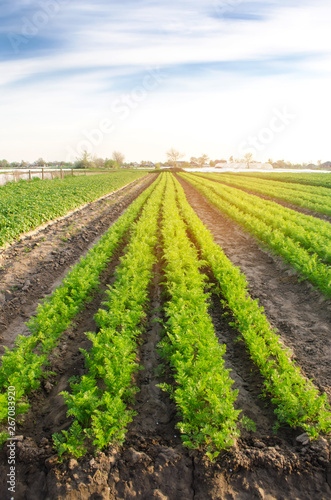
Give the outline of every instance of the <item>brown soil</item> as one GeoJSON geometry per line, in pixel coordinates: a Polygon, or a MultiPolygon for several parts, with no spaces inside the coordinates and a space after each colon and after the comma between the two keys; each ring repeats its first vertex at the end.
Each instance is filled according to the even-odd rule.
{"type": "MultiPolygon", "coordinates": [[[[111,225],[143,190],[154,181],[156,175],[150,174],[149,176],[138,180],[110,195],[88,205],[84,208],[56,221],[53,221],[41,229],[34,231],[32,235],[23,237],[0,254],[0,341],[2,345],[12,348],[17,334],[23,335],[28,333],[25,323],[35,311],[39,301],[53,292],[60,283],[70,268],[92,247],[111,225]]],[[[4,353],[1,345],[0,354],[4,353]]]]}
{"type": "MultiPolygon", "coordinates": [[[[304,446],[295,440],[302,431],[283,428],[275,436],[271,430],[275,419],[270,401],[260,398],[262,380],[251,362],[242,342],[237,342],[238,332],[231,327],[218,298],[212,294],[210,312],[218,339],[227,344],[226,367],[231,369],[235,388],[239,390],[237,406],[256,423],[256,433],[243,430],[234,448],[220,455],[214,465],[207,461],[201,453],[183,448],[176,424],[178,420],[174,404],[157,385],[162,382],[173,383],[171,371],[160,357],[157,345],[163,334],[163,315],[162,270],[159,263],[156,267],[150,293],[149,313],[139,347],[138,359],[144,368],[137,373],[136,382],[140,389],[133,404],[137,415],[129,427],[124,446],[108,449],[94,456],[58,463],[51,446],[51,434],[69,426],[72,420],[66,416],[66,408],[60,392],[69,388],[68,377],[85,373],[84,359],[78,348],[89,349],[89,342],[83,332],[96,330],[93,316],[100,306],[106,285],[113,281],[115,268],[123,251],[124,243],[102,275],[100,288],[69,330],[62,336],[60,344],[51,358],[51,369],[57,374],[44,382],[42,388],[34,392],[31,398],[32,407],[16,433],[21,435],[16,446],[17,460],[17,486],[15,500],[76,499],[135,499],[202,500],[231,499],[248,500],[255,499],[278,500],[328,500],[331,496],[331,469],[329,461],[329,443],[324,439],[304,446]]],[[[196,191],[183,181],[189,201],[233,262],[241,267],[248,278],[252,295],[259,298],[272,324],[278,328],[284,343],[291,346],[298,362],[309,377],[314,377],[316,382],[330,392],[330,370],[327,365],[330,352],[330,341],[326,335],[330,330],[331,304],[305,283],[299,283],[295,274],[278,260],[259,247],[256,242],[210,206],[196,191]]],[[[0,481],[1,498],[9,498],[6,485],[8,470],[6,450],[1,452],[0,481]]]]}

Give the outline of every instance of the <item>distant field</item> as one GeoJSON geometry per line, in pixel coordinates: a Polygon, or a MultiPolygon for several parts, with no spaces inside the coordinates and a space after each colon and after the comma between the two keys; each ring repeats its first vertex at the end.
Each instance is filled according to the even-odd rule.
{"type": "Polygon", "coordinates": [[[68,177],[64,179],[44,180],[35,179],[30,182],[25,181],[13,182],[0,187],[0,247],[6,243],[10,243],[22,233],[30,231],[47,222],[61,216],[82,205],[93,201],[145,175],[145,172],[123,172],[96,175],[85,177],[68,177]]]}

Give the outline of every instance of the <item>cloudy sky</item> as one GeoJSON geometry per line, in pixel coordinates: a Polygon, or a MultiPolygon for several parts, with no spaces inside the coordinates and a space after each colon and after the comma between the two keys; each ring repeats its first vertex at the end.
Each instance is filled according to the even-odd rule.
{"type": "Polygon", "coordinates": [[[238,158],[251,151],[257,160],[286,159],[294,162],[331,160],[330,140],[331,92],[331,41],[330,30],[331,4],[329,0],[255,0],[169,0],[165,1],[147,0],[0,0],[0,157],[11,161],[34,160],[41,156],[47,160],[74,160],[84,148],[101,157],[110,157],[114,150],[121,150],[129,161],[153,160],[165,162],[167,149],[173,147],[184,153],[186,159],[206,153],[211,159],[238,158]]]}

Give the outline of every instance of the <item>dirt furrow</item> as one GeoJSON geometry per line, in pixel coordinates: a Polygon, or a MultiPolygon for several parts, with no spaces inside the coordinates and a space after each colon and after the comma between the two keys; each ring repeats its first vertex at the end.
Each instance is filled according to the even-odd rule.
{"type": "MultiPolygon", "coordinates": [[[[152,174],[146,178],[138,180],[122,190],[87,206],[83,210],[76,212],[69,217],[45,228],[39,233],[13,245],[2,254],[2,266],[0,270],[0,340],[1,344],[11,348],[17,335],[28,333],[25,323],[35,311],[39,301],[53,292],[73,265],[91,248],[140,193],[154,181],[156,176],[152,174]]],[[[4,347],[0,347],[1,355],[4,347]]]]}
{"type": "Polygon", "coordinates": [[[179,178],[188,200],[202,221],[212,233],[215,241],[223,250],[227,256],[247,277],[251,296],[257,299],[263,307],[272,326],[276,328],[285,345],[292,349],[294,357],[308,378],[312,378],[317,386],[331,395],[331,301],[326,298],[307,281],[300,281],[296,272],[280,258],[271,254],[267,249],[261,247],[253,237],[246,233],[218,210],[214,208],[187,182],[179,178]]]}

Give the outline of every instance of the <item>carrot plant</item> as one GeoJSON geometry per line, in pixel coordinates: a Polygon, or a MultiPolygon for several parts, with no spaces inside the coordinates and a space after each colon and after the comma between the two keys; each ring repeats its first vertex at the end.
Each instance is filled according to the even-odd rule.
{"type": "Polygon", "coordinates": [[[163,257],[165,261],[165,287],[169,297],[165,310],[168,317],[166,328],[167,335],[160,345],[164,356],[169,360],[174,372],[176,385],[174,389],[166,385],[161,385],[162,389],[169,390],[178,407],[181,421],[178,425],[185,446],[204,449],[211,460],[217,456],[220,450],[231,446],[239,433],[236,423],[240,411],[233,409],[238,392],[231,389],[232,381],[229,376],[229,370],[225,370],[223,356],[226,349],[225,345],[220,345],[215,335],[212,322],[208,312],[208,294],[204,293],[206,277],[200,273],[200,268],[203,263],[198,260],[197,252],[187,237],[186,228],[176,205],[174,186],[173,184],[167,188],[163,209],[162,231],[163,245],[163,257]]]}
{"type": "MultiPolygon", "coordinates": [[[[56,346],[60,337],[69,326],[74,318],[88,300],[99,283],[99,276],[116,249],[119,245],[121,240],[136,218],[143,205],[154,190],[159,181],[158,179],[134,201],[122,216],[118,219],[101,239],[88,253],[65,277],[61,286],[37,308],[36,316],[29,321],[28,326],[31,333],[29,337],[19,336],[16,340],[16,347],[11,350],[6,348],[0,369],[0,421],[7,417],[7,401],[5,391],[8,386],[16,386],[17,403],[32,390],[39,388],[41,377],[48,375],[44,368],[47,364],[47,356],[56,346]]],[[[26,412],[29,406],[25,398],[17,408],[21,413],[26,412]]]]}
{"type": "Polygon", "coordinates": [[[135,413],[127,407],[138,389],[132,384],[132,375],[138,368],[136,361],[137,339],[141,332],[148,296],[148,287],[152,277],[153,266],[156,260],[154,248],[157,242],[157,227],[165,183],[164,176],[144,206],[141,216],[132,229],[132,237],[120,265],[116,270],[116,280],[107,293],[108,298],[104,303],[105,309],[100,309],[95,318],[101,330],[97,333],[86,333],[93,345],[89,352],[83,351],[86,359],[87,373],[79,380],[71,383],[71,392],[62,392],[68,408],[68,415],[73,417],[74,421],[70,429],[54,435],[54,445],[59,455],[70,454],[79,457],[86,453],[88,443],[92,443],[98,449],[103,449],[110,443],[121,443],[124,439],[127,426],[135,413]]]}
{"type": "MultiPolygon", "coordinates": [[[[268,202],[264,202],[264,211],[261,207],[259,217],[248,212],[257,212],[254,208],[254,204],[258,205],[259,202],[254,195],[252,202],[240,200],[245,194],[234,188],[228,188],[224,190],[223,187],[218,184],[205,180],[201,182],[186,174],[181,174],[184,178],[190,182],[203,194],[207,197],[209,201],[219,209],[224,212],[268,246],[274,252],[282,257],[288,262],[305,278],[306,278],[326,295],[331,297],[331,269],[327,264],[323,263],[321,259],[315,252],[316,248],[307,250],[300,242],[295,240],[295,235],[301,233],[301,240],[305,241],[305,234],[309,239],[309,234],[303,232],[303,229],[298,229],[293,225],[293,237],[287,236],[281,228],[282,226],[281,221],[277,224],[277,216],[269,216],[268,202]],[[269,217],[269,224],[265,223],[263,219],[269,217]]],[[[329,259],[330,255],[330,244],[325,242],[325,247],[321,242],[320,249],[320,254],[329,259]]],[[[315,238],[315,243],[318,247],[318,239],[315,238]]]]}
{"type": "Polygon", "coordinates": [[[298,206],[307,208],[327,215],[331,215],[331,193],[329,188],[319,186],[319,187],[300,184],[287,184],[283,182],[259,179],[259,180],[248,177],[234,175],[220,174],[202,174],[207,178],[220,181],[232,186],[242,187],[246,189],[278,199],[286,201],[298,206]]]}
{"type": "Polygon", "coordinates": [[[176,182],[177,194],[183,216],[201,250],[202,256],[208,263],[220,287],[221,301],[231,310],[235,320],[234,326],[240,331],[252,359],[259,369],[265,380],[265,391],[271,395],[272,402],[276,405],[275,412],[279,423],[286,423],[292,427],[301,427],[313,438],[317,437],[321,432],[326,433],[331,432],[331,410],[326,393],[321,395],[311,381],[306,379],[301,372],[299,367],[291,359],[289,351],[282,345],[279,338],[270,325],[264,313],[263,308],[258,305],[258,301],[252,299],[248,292],[248,284],[245,277],[238,268],[233,265],[220,248],[213,240],[212,235],[197,216],[186,200],[182,187],[176,182]]]}

